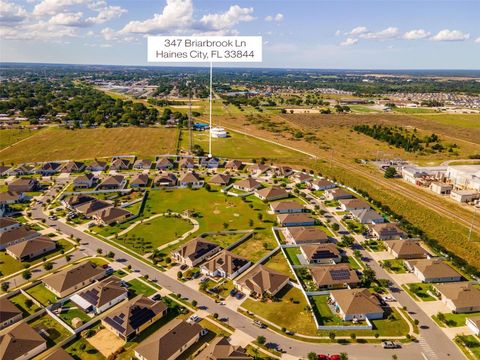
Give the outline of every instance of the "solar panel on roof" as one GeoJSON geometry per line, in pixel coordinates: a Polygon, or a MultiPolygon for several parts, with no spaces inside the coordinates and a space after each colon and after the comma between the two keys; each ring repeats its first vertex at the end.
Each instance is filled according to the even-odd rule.
{"type": "Polygon", "coordinates": [[[333,280],[346,280],[350,278],[350,271],[346,269],[338,269],[334,270],[331,270],[330,273],[333,280]]]}

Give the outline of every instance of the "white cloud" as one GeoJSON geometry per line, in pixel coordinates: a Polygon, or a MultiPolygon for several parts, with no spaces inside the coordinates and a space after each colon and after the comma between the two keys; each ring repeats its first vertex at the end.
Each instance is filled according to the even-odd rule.
{"type": "Polygon", "coordinates": [[[368,29],[366,27],[362,26],[357,26],[359,27],[356,27],[349,32],[346,32],[345,35],[358,35],[363,34],[368,32],[368,29]]]}
{"type": "Polygon", "coordinates": [[[383,40],[395,38],[399,35],[399,29],[395,27],[389,27],[385,29],[377,32],[369,32],[360,34],[360,37],[364,39],[373,40],[383,40]]]}
{"type": "Polygon", "coordinates": [[[274,16],[270,15],[266,17],[265,16],[265,21],[270,22],[282,22],[284,19],[284,15],[282,13],[278,13],[274,16]]]}
{"type": "Polygon", "coordinates": [[[402,35],[403,39],[410,40],[415,40],[424,39],[430,36],[430,32],[427,31],[423,29],[416,29],[408,31],[402,35]]]}
{"type": "Polygon", "coordinates": [[[435,41],[464,41],[469,39],[470,38],[470,34],[457,30],[453,30],[445,29],[440,31],[435,35],[434,36],[430,38],[435,41]]]}
{"type": "Polygon", "coordinates": [[[59,14],[57,13],[68,11],[69,8],[76,5],[83,5],[88,4],[91,0],[43,0],[34,7],[33,14],[37,16],[54,15],[59,14]]]}
{"type": "Polygon", "coordinates": [[[14,28],[2,27],[0,29],[0,35],[3,39],[10,40],[54,40],[58,41],[66,37],[73,37],[77,35],[75,28],[60,26],[41,21],[33,24],[27,24],[21,27],[14,28]]]}
{"type": "Polygon", "coordinates": [[[119,17],[123,14],[127,12],[127,10],[119,6],[106,6],[102,8],[98,8],[94,9],[99,12],[98,13],[95,17],[90,17],[86,20],[88,23],[95,24],[101,24],[119,17]]]}
{"type": "Polygon", "coordinates": [[[480,45],[480,37],[479,37],[475,39],[475,43],[479,43],[480,45]]]}
{"type": "Polygon", "coordinates": [[[251,14],[253,13],[253,8],[242,8],[238,5],[232,5],[226,12],[217,14],[209,14],[205,15],[200,19],[200,23],[206,26],[208,31],[222,31],[230,29],[237,24],[241,22],[248,22],[254,20],[254,18],[251,14]]]}
{"type": "Polygon", "coordinates": [[[352,38],[347,38],[347,39],[339,44],[342,46],[350,46],[355,45],[358,41],[358,39],[352,38]]]}
{"type": "Polygon", "coordinates": [[[86,26],[88,25],[84,19],[83,18],[83,14],[82,12],[78,12],[74,13],[70,12],[71,13],[60,13],[50,18],[49,23],[49,24],[58,25],[77,27],[81,27],[86,26]]]}
{"type": "Polygon", "coordinates": [[[4,1],[0,1],[0,23],[4,24],[13,23],[17,23],[22,21],[27,17],[27,12],[22,6],[4,1]]]}

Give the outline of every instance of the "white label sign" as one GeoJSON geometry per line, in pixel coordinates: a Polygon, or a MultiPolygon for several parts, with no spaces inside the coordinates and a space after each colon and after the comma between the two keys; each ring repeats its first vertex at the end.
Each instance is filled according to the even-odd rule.
{"type": "Polygon", "coordinates": [[[255,62],[262,62],[262,36],[148,36],[148,62],[255,62]]]}

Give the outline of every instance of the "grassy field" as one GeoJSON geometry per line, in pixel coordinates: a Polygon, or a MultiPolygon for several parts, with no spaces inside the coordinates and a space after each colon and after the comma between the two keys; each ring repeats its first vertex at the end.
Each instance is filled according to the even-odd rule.
{"type": "Polygon", "coordinates": [[[385,269],[389,272],[393,273],[402,274],[407,272],[407,269],[405,263],[402,259],[393,259],[389,260],[385,260],[385,261],[382,262],[385,269]],[[387,265],[384,263],[387,261],[387,265]]]}
{"type": "Polygon", "coordinates": [[[230,246],[232,244],[237,241],[245,235],[244,233],[223,234],[219,233],[220,234],[215,234],[209,235],[204,237],[204,239],[215,243],[222,247],[222,248],[226,248],[230,246]]]}
{"type": "Polygon", "coordinates": [[[246,309],[282,327],[300,334],[316,334],[316,327],[311,312],[305,310],[307,303],[300,290],[293,287],[287,286],[277,295],[281,299],[277,302],[266,303],[258,301],[255,301],[251,299],[248,299],[241,305],[246,309]],[[291,315],[295,313],[295,317],[291,315]]]}
{"type": "Polygon", "coordinates": [[[128,127],[124,128],[104,128],[71,130],[52,128],[39,132],[18,144],[0,151],[0,156],[4,162],[14,162],[58,160],[73,159],[92,159],[98,157],[107,157],[122,154],[130,154],[144,157],[167,153],[174,153],[177,135],[177,129],[153,128],[141,128],[128,127]]]}
{"type": "Polygon", "coordinates": [[[149,296],[153,295],[156,291],[151,287],[147,285],[141,281],[137,279],[133,279],[133,280],[128,281],[128,288],[131,293],[132,293],[132,297],[138,295],[142,294],[148,297],[149,296]]]}
{"type": "Polygon", "coordinates": [[[42,284],[41,283],[33,287],[26,290],[26,292],[36,299],[38,301],[45,306],[47,306],[56,302],[57,300],[56,296],[42,284]]]}
{"type": "Polygon", "coordinates": [[[3,149],[31,136],[39,133],[39,130],[21,129],[2,129],[0,132],[0,149],[3,149]]]}
{"type": "Polygon", "coordinates": [[[106,358],[103,355],[87,341],[84,338],[80,337],[78,339],[68,345],[65,349],[70,355],[76,359],[89,360],[102,360],[106,358]]]}
{"type": "Polygon", "coordinates": [[[74,318],[78,318],[82,320],[84,324],[85,323],[92,319],[91,318],[75,304],[71,301],[68,301],[62,304],[62,311],[59,315],[60,318],[65,322],[71,326],[72,326],[72,321],[74,318]]]}
{"type": "Polygon", "coordinates": [[[433,301],[438,300],[432,296],[428,293],[432,287],[432,285],[423,283],[411,283],[403,286],[406,291],[415,299],[417,298],[421,300],[422,301],[433,301]]]}
{"type": "Polygon", "coordinates": [[[278,246],[273,236],[269,230],[266,230],[262,232],[257,232],[250,238],[238,246],[231,250],[233,253],[243,257],[249,260],[253,263],[255,263],[265,256],[270,252],[278,246]]]}
{"type": "Polygon", "coordinates": [[[271,269],[279,272],[289,276],[293,281],[295,278],[288,265],[287,261],[280,250],[277,253],[264,263],[265,266],[271,269]]]}
{"type": "Polygon", "coordinates": [[[429,115],[424,114],[418,115],[416,117],[423,120],[426,120],[446,125],[456,127],[475,129],[480,129],[480,114],[427,114],[429,115]]]}
{"type": "Polygon", "coordinates": [[[474,359],[472,360],[480,359],[480,342],[479,338],[472,335],[462,335],[464,336],[459,336],[455,338],[455,341],[460,347],[464,352],[468,359],[474,359]],[[473,354],[473,358],[471,354],[471,352],[473,354]]]}
{"type": "Polygon", "coordinates": [[[320,325],[328,326],[335,325],[344,325],[349,326],[353,324],[347,321],[343,321],[340,317],[333,313],[327,303],[329,296],[327,295],[320,296],[313,296],[311,301],[314,312],[320,325]]]}
{"type": "Polygon", "coordinates": [[[443,313],[445,317],[445,321],[440,321],[437,316],[433,316],[434,320],[438,322],[440,325],[450,327],[456,327],[465,326],[466,318],[476,317],[480,316],[480,312],[475,312],[471,313],[466,313],[468,314],[461,313],[457,314],[453,313],[443,313]]]}
{"type": "Polygon", "coordinates": [[[299,247],[288,247],[290,248],[285,248],[285,251],[289,260],[291,264],[296,265],[301,265],[300,260],[299,262],[298,255],[302,254],[299,247]]]}
{"type": "Polygon", "coordinates": [[[30,315],[34,313],[38,310],[40,309],[35,303],[30,307],[29,308],[26,304],[26,300],[29,299],[23,294],[22,293],[18,293],[18,294],[8,299],[17,306],[23,312],[24,316],[25,317],[30,315]]]}

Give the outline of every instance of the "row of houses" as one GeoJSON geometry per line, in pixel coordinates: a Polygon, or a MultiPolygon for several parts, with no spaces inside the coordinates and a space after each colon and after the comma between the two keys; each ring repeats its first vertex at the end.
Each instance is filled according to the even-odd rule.
{"type": "Polygon", "coordinates": [[[110,201],[100,200],[92,196],[79,194],[81,195],[73,195],[62,202],[67,208],[72,210],[86,218],[93,219],[99,224],[104,225],[109,225],[122,223],[130,219],[133,215],[132,213],[122,208],[115,206],[110,201]]]}

